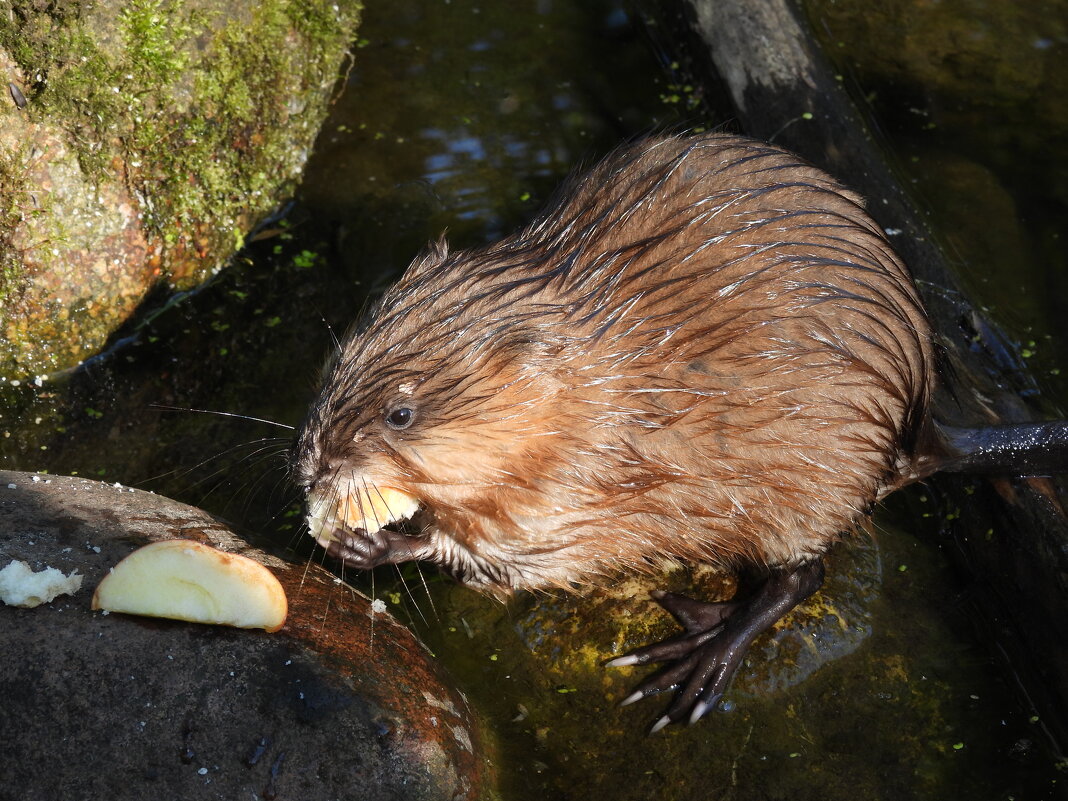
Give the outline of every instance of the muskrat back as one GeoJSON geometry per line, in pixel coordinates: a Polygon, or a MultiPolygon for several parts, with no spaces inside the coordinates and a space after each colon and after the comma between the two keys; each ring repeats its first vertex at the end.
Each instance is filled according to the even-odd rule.
{"type": "MultiPolygon", "coordinates": [[[[623,570],[651,570],[667,560],[696,560],[737,567],[758,566],[773,577],[751,602],[708,606],[707,629],[725,631],[710,642],[714,663],[668,714],[673,721],[690,708],[697,717],[717,698],[752,637],[820,585],[819,557],[840,534],[852,530],[880,497],[918,475],[916,444],[927,423],[933,371],[930,327],[905,268],[857,197],[829,176],[777,147],[730,135],[663,137],[625,146],[566,187],[527,228],[493,245],[453,253],[441,242],[416,260],[343,345],[297,442],[294,473],[308,493],[310,533],[334,555],[357,567],[416,559],[435,561],[468,583],[503,594],[517,588],[566,587],[623,570]],[[386,526],[419,512],[417,534],[386,526]]],[[[679,658],[652,649],[633,661],[679,658]]]]}

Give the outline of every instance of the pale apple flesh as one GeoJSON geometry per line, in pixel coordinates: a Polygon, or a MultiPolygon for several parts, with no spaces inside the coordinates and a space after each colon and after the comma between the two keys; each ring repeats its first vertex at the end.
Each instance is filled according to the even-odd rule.
{"type": "Polygon", "coordinates": [[[277,631],[284,623],[288,609],[285,593],[277,578],[261,563],[240,555],[223,552],[204,544],[189,540],[169,540],[150,544],[134,551],[114,566],[97,587],[92,600],[92,609],[246,628],[262,628],[269,632],[277,631]]]}
{"type": "Polygon", "coordinates": [[[359,531],[376,532],[390,523],[408,518],[419,509],[418,501],[408,494],[388,487],[361,486],[340,494],[313,492],[309,494],[307,523],[311,534],[321,546],[327,547],[337,539],[335,532],[339,530],[351,532],[359,531]]]}

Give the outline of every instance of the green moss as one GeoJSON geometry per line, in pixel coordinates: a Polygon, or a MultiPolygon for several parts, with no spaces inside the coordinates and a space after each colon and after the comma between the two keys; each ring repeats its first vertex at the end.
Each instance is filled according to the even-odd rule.
{"type": "Polygon", "coordinates": [[[0,303],[5,303],[14,292],[21,273],[21,260],[13,244],[13,235],[21,218],[20,199],[25,196],[25,189],[20,171],[11,156],[4,154],[0,159],[0,303]]]}
{"type": "Polygon", "coordinates": [[[9,144],[0,164],[0,300],[7,315],[6,346],[0,349],[0,371],[35,375],[75,363],[96,350],[159,275],[180,289],[200,283],[239,250],[250,227],[292,193],[326,112],[330,92],[362,11],[358,1],[304,0],[123,0],[113,3],[11,1],[0,19],[0,47],[16,61],[29,103],[8,119],[7,142],[36,141],[40,169],[27,170],[28,154],[9,144]],[[95,270],[81,297],[79,288],[50,295],[46,281],[38,294],[19,295],[24,256],[43,274],[55,264],[70,273],[72,261],[95,270]],[[26,181],[46,181],[57,191],[37,193],[42,207],[30,203],[26,181]],[[121,270],[128,244],[153,261],[121,270]],[[70,242],[85,243],[73,257],[70,242]]]}
{"type": "Polygon", "coordinates": [[[189,62],[188,56],[176,47],[175,42],[187,41],[193,32],[187,20],[181,17],[182,2],[165,3],[161,0],[132,0],[119,14],[122,36],[126,49],[126,54],[135,70],[142,74],[138,77],[150,79],[154,83],[164,84],[170,81],[174,75],[185,69],[189,62]],[[179,26],[172,27],[176,20],[179,26]]]}
{"type": "MultiPolygon", "coordinates": [[[[329,42],[335,36],[337,27],[337,5],[316,0],[291,0],[284,8],[284,12],[291,23],[308,41],[315,43],[329,42]]],[[[363,8],[358,3],[355,9],[357,13],[363,8]]]]}
{"type": "MultiPolygon", "coordinates": [[[[30,158],[29,143],[22,146],[11,151],[0,150],[0,307],[6,308],[9,302],[18,297],[24,284],[23,251],[16,240],[19,228],[24,227],[27,220],[47,214],[43,198],[26,179],[26,165],[30,158]]],[[[4,343],[4,335],[9,333],[0,329],[0,343],[4,343]]],[[[46,254],[51,254],[51,249],[45,248],[46,254]]]]}
{"type": "Polygon", "coordinates": [[[26,75],[41,76],[33,105],[41,114],[64,121],[84,172],[96,180],[110,179],[116,155],[126,164],[130,183],[145,201],[142,211],[148,233],[166,245],[165,262],[181,272],[180,260],[215,251],[230,253],[252,221],[277,202],[279,186],[291,187],[325,109],[324,84],[328,85],[355,28],[361,8],[358,3],[338,4],[316,0],[271,0],[245,9],[221,11],[194,0],[130,0],[114,10],[98,6],[79,15],[76,4],[63,6],[46,16],[17,1],[14,22],[0,23],[0,45],[10,51],[26,75]]]}

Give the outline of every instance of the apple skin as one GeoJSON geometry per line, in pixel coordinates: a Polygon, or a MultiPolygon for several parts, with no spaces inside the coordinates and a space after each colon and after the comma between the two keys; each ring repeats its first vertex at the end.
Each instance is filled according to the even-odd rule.
{"type": "Polygon", "coordinates": [[[92,609],[246,628],[262,628],[269,632],[277,631],[284,625],[288,610],[286,595],[277,578],[262,564],[241,555],[224,552],[192,540],[165,540],[146,545],[132,552],[113,567],[96,588],[92,601],[92,609]]]}

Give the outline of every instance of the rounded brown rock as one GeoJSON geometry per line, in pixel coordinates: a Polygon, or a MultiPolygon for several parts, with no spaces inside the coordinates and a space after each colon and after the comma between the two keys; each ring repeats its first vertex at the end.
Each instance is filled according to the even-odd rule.
{"type": "Polygon", "coordinates": [[[0,715],[4,743],[0,771],[25,800],[72,797],[140,799],[153,792],[192,797],[475,799],[483,786],[479,736],[464,698],[446,683],[427,650],[386,612],[372,612],[370,601],[315,565],[293,565],[248,546],[220,521],[195,508],[138,490],[76,478],[2,472],[0,481],[0,563],[22,559],[38,570],[47,565],[86,576],[81,590],[32,610],[0,606],[0,642],[8,656],[0,683],[6,701],[0,715]],[[277,634],[90,611],[91,590],[115,563],[142,544],[172,538],[191,539],[261,561],[279,578],[289,599],[290,616],[277,634]]]}

